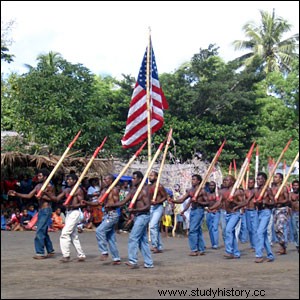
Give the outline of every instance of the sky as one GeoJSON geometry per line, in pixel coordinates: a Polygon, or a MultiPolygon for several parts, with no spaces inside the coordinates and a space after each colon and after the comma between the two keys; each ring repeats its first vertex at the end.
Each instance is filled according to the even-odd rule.
{"type": "Polygon", "coordinates": [[[226,62],[244,54],[240,51],[235,51],[231,43],[235,40],[246,40],[242,26],[251,21],[260,24],[260,9],[271,13],[274,7],[276,15],[285,19],[293,26],[291,31],[285,38],[299,32],[299,1],[293,1],[166,1],[18,1],[1,1],[1,22],[15,21],[9,36],[14,41],[9,48],[9,52],[15,55],[14,62],[9,64],[5,62],[1,63],[1,73],[17,72],[21,74],[27,71],[23,64],[35,65],[37,56],[52,51],[60,53],[64,59],[75,64],[80,63],[97,75],[110,75],[116,78],[122,78],[121,74],[131,75],[136,79],[148,41],[150,29],[154,52],[159,73],[172,73],[184,63],[190,61],[193,55],[199,52],[200,48],[205,49],[211,44],[215,44],[219,47],[219,54],[226,62]]]}

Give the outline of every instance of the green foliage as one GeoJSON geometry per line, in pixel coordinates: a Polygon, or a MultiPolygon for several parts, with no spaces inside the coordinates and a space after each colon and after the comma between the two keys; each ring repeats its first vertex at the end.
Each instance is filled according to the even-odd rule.
{"type": "MultiPolygon", "coordinates": [[[[211,43],[207,49],[200,49],[199,53],[194,54],[189,62],[182,64],[173,74],[160,74],[160,81],[170,107],[165,112],[165,125],[152,136],[152,148],[154,152],[165,138],[171,126],[173,130],[173,139],[170,150],[174,156],[182,162],[192,158],[196,152],[201,152],[204,159],[211,160],[225,138],[227,141],[218,162],[226,172],[230,163],[234,158],[240,167],[252,143],[256,141],[260,148],[260,166],[267,166],[268,156],[277,159],[288,140],[293,137],[293,141],[285,156],[288,165],[298,152],[299,138],[299,59],[289,61],[289,73],[264,72],[264,58],[254,55],[247,68],[242,68],[239,59],[226,63],[218,56],[218,47],[211,43]]],[[[48,145],[51,152],[61,155],[80,128],[82,132],[72,150],[81,150],[81,155],[91,155],[106,135],[108,139],[100,157],[117,157],[127,161],[141,145],[125,150],[121,146],[121,139],[125,130],[128,111],[136,78],[124,74],[122,81],[109,77],[96,76],[80,64],[72,64],[63,59],[60,54],[52,51],[47,54],[39,55],[37,67],[28,66],[28,72],[20,76],[12,73],[7,79],[1,78],[1,130],[16,130],[23,135],[26,141],[33,143],[36,152],[44,145],[48,145]]],[[[9,149],[21,149],[22,145],[12,144],[9,149]]],[[[147,158],[147,149],[145,148],[139,158],[147,158]]],[[[30,152],[34,149],[25,148],[30,152]]]]}

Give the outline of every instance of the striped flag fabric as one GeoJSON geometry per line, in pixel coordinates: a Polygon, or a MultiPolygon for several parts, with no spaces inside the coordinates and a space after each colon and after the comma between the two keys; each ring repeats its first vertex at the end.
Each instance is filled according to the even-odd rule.
{"type": "MultiPolygon", "coordinates": [[[[131,100],[126,124],[125,133],[121,141],[123,148],[131,148],[147,138],[148,131],[147,118],[147,91],[146,87],[147,83],[147,47],[143,58],[141,67],[139,71],[137,82],[136,82],[131,100]]],[[[158,73],[152,44],[150,42],[150,67],[150,102],[151,124],[151,130],[152,134],[159,130],[164,125],[164,109],[168,109],[168,104],[165,97],[159,82],[158,73]]]]}

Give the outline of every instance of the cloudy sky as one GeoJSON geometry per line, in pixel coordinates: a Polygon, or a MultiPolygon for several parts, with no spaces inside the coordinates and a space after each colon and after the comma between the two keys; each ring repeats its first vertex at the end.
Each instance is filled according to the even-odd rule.
{"type": "Polygon", "coordinates": [[[242,31],[242,26],[249,21],[260,22],[259,10],[265,10],[271,13],[274,7],[277,15],[287,20],[293,27],[291,32],[286,37],[299,32],[299,1],[293,1],[196,1],[177,1],[171,2],[157,1],[73,1],[1,1],[1,21],[16,20],[10,35],[14,42],[10,47],[10,52],[15,55],[15,60],[12,64],[1,63],[1,71],[5,73],[13,71],[20,73],[25,72],[24,64],[36,65],[36,59],[39,54],[45,54],[51,51],[59,52],[63,58],[72,63],[80,63],[96,74],[109,74],[115,77],[120,77],[122,73],[137,76],[147,43],[150,28],[157,65],[159,73],[173,72],[183,63],[190,60],[194,54],[199,52],[199,48],[207,48],[210,43],[214,43],[220,47],[219,54],[226,62],[242,54],[234,50],[231,44],[234,40],[246,38],[242,31]]]}

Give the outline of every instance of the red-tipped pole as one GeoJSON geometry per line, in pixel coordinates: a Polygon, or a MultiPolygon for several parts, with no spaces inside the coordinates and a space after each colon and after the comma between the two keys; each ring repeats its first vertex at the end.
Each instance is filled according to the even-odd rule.
{"type": "Polygon", "coordinates": [[[47,178],[46,180],[39,191],[38,192],[36,196],[38,198],[40,198],[42,194],[43,191],[45,190],[53,176],[61,164],[63,160],[66,156],[69,151],[78,138],[81,132],[81,130],[80,130],[68,146],[58,162],[47,178]]]}
{"type": "Polygon", "coordinates": [[[288,173],[285,177],[283,181],[274,198],[275,202],[277,202],[279,197],[282,190],[286,184],[288,179],[292,172],[295,165],[299,158],[299,152],[298,152],[294,160],[290,166],[288,173]]]}
{"type": "Polygon", "coordinates": [[[235,159],[233,159],[234,175],[234,177],[237,178],[237,168],[235,159]]]}
{"type": "Polygon", "coordinates": [[[111,191],[119,181],[120,179],[127,170],[132,163],[139,155],[147,143],[146,141],[136,152],[132,157],[127,164],[122,170],[114,181],[109,187],[106,191],[102,196],[98,198],[98,202],[101,203],[103,203],[111,191]]]}
{"type": "Polygon", "coordinates": [[[282,151],[276,162],[271,171],[269,175],[269,177],[265,183],[265,184],[261,191],[259,197],[255,200],[258,202],[260,202],[261,201],[263,197],[265,192],[269,186],[271,182],[273,176],[278,166],[278,165],[285,153],[289,147],[290,143],[291,143],[292,139],[290,139],[282,151]]]}
{"type": "Polygon", "coordinates": [[[156,160],[160,153],[164,145],[165,141],[161,143],[153,158],[150,163],[142,181],[141,182],[129,205],[129,208],[133,208],[134,205],[147,179],[151,169],[156,160]]]}
{"type": "Polygon", "coordinates": [[[203,179],[201,183],[197,189],[192,199],[193,201],[197,201],[196,200],[201,190],[204,186],[208,179],[219,157],[220,156],[224,146],[226,142],[226,139],[225,139],[220,147],[207,170],[203,179]]]}
{"type": "Polygon", "coordinates": [[[250,148],[242,166],[238,175],[235,182],[234,186],[233,186],[229,196],[229,200],[232,200],[235,192],[239,186],[240,186],[243,179],[248,166],[250,164],[253,150],[256,142],[254,141],[251,147],[250,148]]]}
{"type": "Polygon", "coordinates": [[[170,144],[172,136],[173,131],[172,127],[168,133],[166,145],[164,151],[162,160],[158,174],[157,180],[156,182],[156,186],[154,192],[152,201],[156,201],[155,200],[157,196],[160,180],[161,176],[165,161],[167,154],[168,148],[170,144]]]}
{"type": "Polygon", "coordinates": [[[232,162],[230,162],[228,174],[231,175],[232,173],[232,162]]]}
{"type": "Polygon", "coordinates": [[[105,137],[100,146],[96,148],[93,155],[89,161],[87,165],[79,178],[68,196],[66,200],[63,204],[63,205],[67,206],[70,202],[78,187],[82,181],[84,177],[91,165],[93,161],[97,156],[100,150],[101,150],[105,143],[107,139],[107,137],[105,137]]]}

